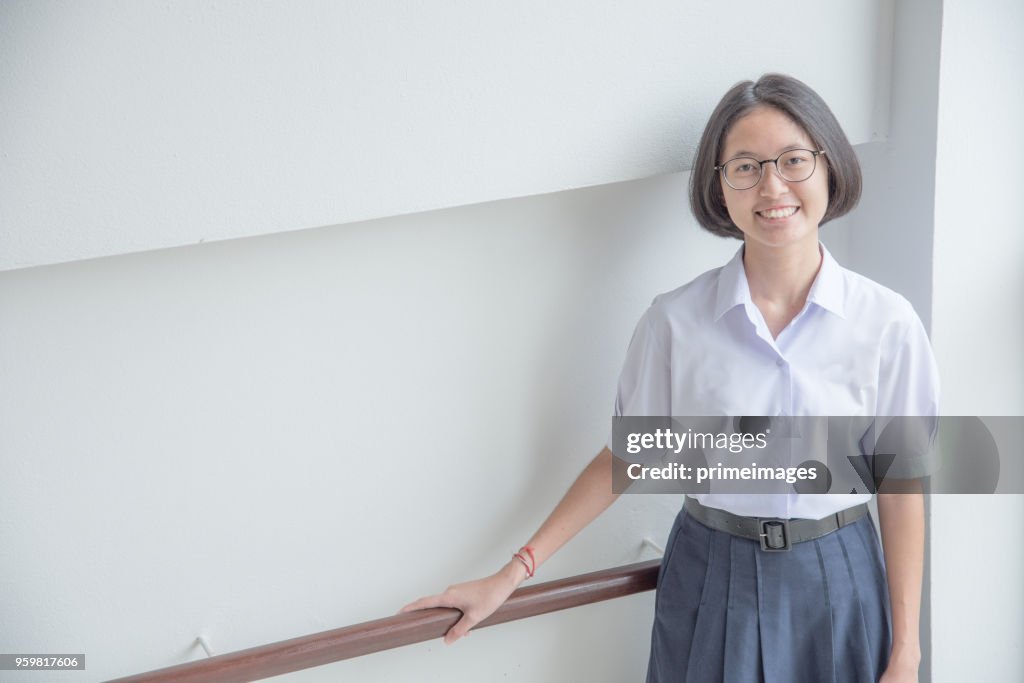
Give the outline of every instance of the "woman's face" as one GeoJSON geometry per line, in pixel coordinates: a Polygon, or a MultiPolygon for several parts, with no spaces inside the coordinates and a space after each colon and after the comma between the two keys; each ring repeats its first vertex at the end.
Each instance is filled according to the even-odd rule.
{"type": "MultiPolygon", "coordinates": [[[[774,164],[765,164],[761,178],[755,187],[744,190],[734,190],[719,176],[729,216],[743,233],[748,246],[758,245],[774,249],[812,243],[817,247],[819,224],[825,213],[828,202],[828,181],[826,157],[819,154],[814,172],[808,179],[800,182],[787,182],[778,173],[774,164]]],[[[796,148],[816,149],[807,133],[788,116],[775,108],[761,106],[738,119],[726,136],[721,163],[740,156],[750,156],[758,160],[773,159],[788,150],[796,148]]]]}

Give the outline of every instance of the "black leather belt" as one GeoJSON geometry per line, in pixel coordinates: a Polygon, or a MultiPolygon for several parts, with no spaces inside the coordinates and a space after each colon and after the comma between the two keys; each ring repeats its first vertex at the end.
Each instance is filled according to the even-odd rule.
{"type": "Polygon", "coordinates": [[[773,552],[790,550],[793,544],[815,539],[824,536],[857,520],[868,513],[868,505],[864,503],[843,510],[819,520],[795,518],[791,519],[740,516],[721,509],[705,506],[692,497],[687,496],[684,505],[686,511],[698,521],[708,527],[760,542],[761,550],[773,552]]]}

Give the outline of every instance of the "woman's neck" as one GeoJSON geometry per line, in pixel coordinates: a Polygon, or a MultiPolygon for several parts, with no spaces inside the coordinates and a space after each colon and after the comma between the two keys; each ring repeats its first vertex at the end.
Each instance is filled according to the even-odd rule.
{"type": "Polygon", "coordinates": [[[817,240],[806,240],[789,248],[773,249],[747,241],[744,248],[743,263],[752,299],[759,305],[764,302],[773,308],[789,309],[802,308],[820,267],[822,258],[817,240]]]}

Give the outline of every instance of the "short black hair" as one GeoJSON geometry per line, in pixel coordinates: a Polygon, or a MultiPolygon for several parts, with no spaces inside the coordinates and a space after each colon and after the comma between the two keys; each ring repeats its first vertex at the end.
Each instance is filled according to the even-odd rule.
{"type": "Polygon", "coordinates": [[[725,205],[717,166],[726,161],[720,158],[725,138],[738,119],[759,107],[771,107],[787,115],[806,132],[817,149],[825,150],[828,172],[828,204],[820,226],[851,211],[859,201],[862,185],[860,166],[853,148],[834,115],[822,98],[811,88],[800,80],[783,74],[769,73],[760,77],[756,82],[748,80],[737,83],[725,94],[712,113],[702,135],[695,155],[689,188],[691,210],[702,227],[716,235],[743,239],[743,234],[730,218],[725,205]]]}

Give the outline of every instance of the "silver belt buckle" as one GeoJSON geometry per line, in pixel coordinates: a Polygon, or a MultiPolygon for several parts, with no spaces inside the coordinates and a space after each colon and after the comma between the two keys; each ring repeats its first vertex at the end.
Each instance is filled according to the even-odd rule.
{"type": "Polygon", "coordinates": [[[762,550],[768,552],[779,552],[791,550],[792,545],[790,535],[789,520],[780,518],[757,518],[760,545],[762,550]]]}

